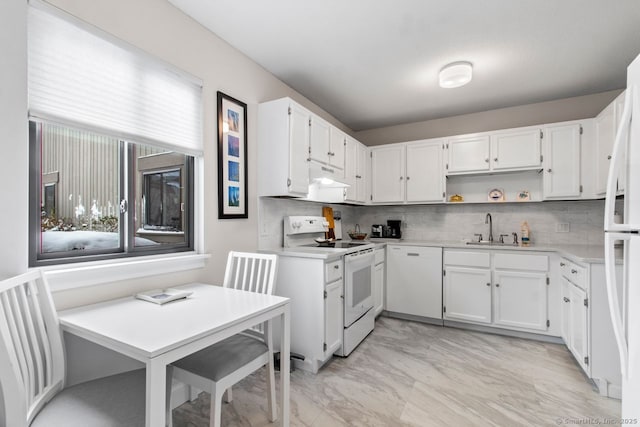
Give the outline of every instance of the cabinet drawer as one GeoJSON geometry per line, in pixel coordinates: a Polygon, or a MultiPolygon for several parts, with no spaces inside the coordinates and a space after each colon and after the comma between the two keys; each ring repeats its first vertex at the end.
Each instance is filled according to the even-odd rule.
{"type": "Polygon", "coordinates": [[[326,283],[330,283],[341,278],[343,275],[343,263],[342,259],[325,264],[325,273],[326,283]]]}
{"type": "Polygon", "coordinates": [[[544,255],[516,254],[506,253],[496,253],[494,256],[494,267],[498,269],[524,270],[535,271],[540,271],[544,272],[548,271],[548,256],[544,255]]]}
{"type": "Polygon", "coordinates": [[[571,282],[576,285],[581,289],[586,290],[587,278],[587,269],[565,258],[561,258],[560,264],[561,274],[571,282]]]}
{"type": "Polygon", "coordinates": [[[382,249],[376,249],[374,252],[374,256],[375,262],[374,262],[376,265],[381,263],[385,261],[385,250],[381,248],[382,249]]]}
{"type": "Polygon", "coordinates": [[[490,254],[486,252],[452,251],[444,251],[444,265],[455,265],[471,267],[483,267],[490,268],[490,254]]]}

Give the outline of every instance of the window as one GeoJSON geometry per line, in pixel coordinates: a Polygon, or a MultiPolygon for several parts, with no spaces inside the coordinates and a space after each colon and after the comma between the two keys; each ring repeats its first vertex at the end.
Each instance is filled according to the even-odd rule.
{"type": "Polygon", "coordinates": [[[31,177],[32,195],[37,195],[31,204],[32,265],[181,251],[193,249],[193,157],[167,150],[51,123],[32,121],[30,125],[31,153],[32,171],[37,170],[31,177]]]}
{"type": "Polygon", "coordinates": [[[28,15],[28,93],[30,141],[30,262],[31,266],[194,250],[194,193],[194,160],[202,156],[202,84],[201,80],[43,2],[30,1],[28,15]]]}

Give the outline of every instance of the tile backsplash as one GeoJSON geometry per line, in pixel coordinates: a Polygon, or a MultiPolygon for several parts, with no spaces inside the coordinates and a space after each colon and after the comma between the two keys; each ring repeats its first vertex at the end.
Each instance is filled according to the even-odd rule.
{"type": "MultiPolygon", "coordinates": [[[[472,239],[475,233],[481,233],[486,240],[488,236],[489,226],[485,222],[486,213],[491,213],[493,221],[493,233],[495,241],[502,234],[517,232],[520,239],[521,221],[527,221],[530,227],[532,244],[548,245],[553,244],[603,244],[604,201],[600,200],[527,203],[420,205],[386,206],[363,206],[329,205],[342,212],[344,234],[358,223],[363,231],[370,232],[371,224],[386,224],[387,219],[398,219],[403,221],[403,238],[414,240],[459,241],[472,239]],[[556,231],[568,228],[567,232],[556,231]]],[[[261,249],[278,247],[282,245],[282,220],[285,215],[321,215],[321,208],[326,204],[286,199],[261,198],[258,205],[261,213],[259,245],[261,249]]],[[[616,205],[618,211],[622,212],[622,199],[616,205]]]]}

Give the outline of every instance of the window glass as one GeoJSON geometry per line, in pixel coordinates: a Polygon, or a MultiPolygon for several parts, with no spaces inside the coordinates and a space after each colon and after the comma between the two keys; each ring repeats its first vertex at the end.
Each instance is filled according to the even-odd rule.
{"type": "Polygon", "coordinates": [[[101,135],[60,125],[41,122],[30,122],[32,167],[31,186],[37,200],[32,198],[31,207],[31,264],[35,265],[191,250],[193,246],[192,207],[193,157],[160,148],[123,141],[115,137],[101,135]]]}

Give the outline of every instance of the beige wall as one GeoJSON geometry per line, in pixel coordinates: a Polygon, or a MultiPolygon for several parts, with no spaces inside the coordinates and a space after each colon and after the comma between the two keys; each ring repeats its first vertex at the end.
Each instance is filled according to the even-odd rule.
{"type": "Polygon", "coordinates": [[[363,143],[370,146],[397,142],[401,142],[486,131],[573,120],[588,118],[594,117],[622,91],[620,89],[601,93],[546,102],[499,109],[476,113],[374,129],[357,132],[354,136],[363,143]]]}

